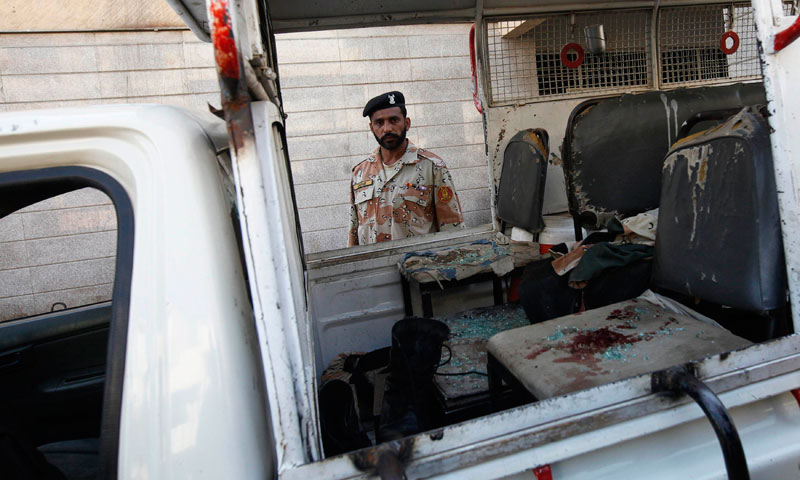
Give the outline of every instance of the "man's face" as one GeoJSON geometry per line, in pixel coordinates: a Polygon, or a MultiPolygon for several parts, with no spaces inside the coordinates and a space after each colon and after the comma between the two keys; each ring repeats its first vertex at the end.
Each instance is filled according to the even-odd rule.
{"type": "Polygon", "coordinates": [[[399,107],[393,107],[376,111],[371,115],[370,128],[378,143],[384,148],[388,150],[393,150],[401,146],[405,140],[407,131],[410,126],[410,119],[404,116],[399,107]]]}

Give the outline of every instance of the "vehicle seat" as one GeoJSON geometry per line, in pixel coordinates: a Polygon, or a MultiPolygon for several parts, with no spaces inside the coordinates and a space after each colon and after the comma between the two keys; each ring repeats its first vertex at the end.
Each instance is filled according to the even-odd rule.
{"type": "MultiPolygon", "coordinates": [[[[757,312],[753,320],[763,319],[758,314],[785,302],[785,274],[782,267],[782,243],[767,123],[756,109],[748,107],[719,126],[676,143],[664,160],[653,284],[680,293],[757,312]]],[[[668,303],[652,296],[650,301],[640,298],[500,333],[491,338],[488,343],[490,388],[494,389],[502,378],[521,385],[536,398],[541,399],[603,384],[746,346],[751,343],[699,315],[670,308],[668,303]]]]}
{"type": "Polygon", "coordinates": [[[55,442],[40,446],[38,450],[43,454],[47,462],[59,469],[68,480],[86,480],[99,478],[99,438],[94,438],[80,439],[55,442]]]}
{"type": "Polygon", "coordinates": [[[670,260],[655,262],[652,282],[655,286],[701,298],[710,302],[753,312],[763,312],[781,307],[786,303],[786,279],[780,221],[768,126],[764,118],[755,107],[747,107],[720,126],[676,142],[664,161],[656,257],[670,260]]]}
{"type": "MultiPolygon", "coordinates": [[[[678,137],[680,126],[699,112],[738,109],[747,105],[766,104],[763,84],[751,83],[628,94],[615,98],[587,101],[577,106],[570,115],[562,148],[563,162],[570,213],[579,225],[589,230],[601,229],[613,215],[622,218],[641,213],[659,206],[662,166],[665,155],[678,137]]],[[[697,123],[694,132],[704,129],[718,122],[697,123]]]]}
{"type": "Polygon", "coordinates": [[[549,137],[544,129],[528,129],[517,133],[510,141],[504,152],[502,171],[497,194],[497,216],[506,223],[535,233],[541,231],[544,227],[542,216],[549,150],[549,137]]]}

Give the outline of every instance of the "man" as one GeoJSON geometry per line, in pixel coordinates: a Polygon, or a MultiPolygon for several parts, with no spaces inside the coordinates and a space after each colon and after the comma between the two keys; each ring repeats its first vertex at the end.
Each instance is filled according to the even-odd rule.
{"type": "Polygon", "coordinates": [[[372,154],[353,168],[350,187],[351,217],[348,246],[369,244],[446,230],[463,229],[464,225],[460,205],[451,176],[443,160],[431,152],[417,147],[405,137],[412,121],[407,116],[403,93],[393,91],[378,96],[367,102],[362,115],[370,118],[369,126],[379,145],[372,154]]]}

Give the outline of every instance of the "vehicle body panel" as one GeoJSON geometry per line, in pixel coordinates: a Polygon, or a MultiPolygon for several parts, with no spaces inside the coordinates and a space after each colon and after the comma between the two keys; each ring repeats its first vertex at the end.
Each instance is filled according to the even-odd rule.
{"type": "Polygon", "coordinates": [[[76,164],[102,171],[121,182],[132,202],[135,220],[134,256],[119,444],[119,478],[264,478],[273,472],[272,442],[260,355],[227,198],[217,164],[217,153],[208,136],[219,133],[219,124],[203,123],[176,109],[162,106],[106,107],[76,110],[17,112],[0,116],[0,172],[76,164]]]}

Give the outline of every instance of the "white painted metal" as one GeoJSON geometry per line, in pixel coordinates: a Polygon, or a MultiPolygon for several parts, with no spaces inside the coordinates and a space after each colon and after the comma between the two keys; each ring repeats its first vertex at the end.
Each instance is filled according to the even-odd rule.
{"type": "Polygon", "coordinates": [[[228,204],[220,179],[215,149],[209,139],[210,129],[220,129],[220,122],[201,121],[173,108],[156,106],[106,107],[4,114],[0,117],[0,172],[64,165],[78,165],[100,170],[119,180],[132,201],[135,217],[134,259],[119,448],[119,478],[265,478],[274,470],[273,448],[260,354],[228,204]]]}
{"type": "Polygon", "coordinates": [[[781,219],[794,329],[800,332],[800,214],[800,160],[800,137],[797,133],[797,126],[800,119],[800,96],[796,95],[800,83],[800,42],[796,41],[775,54],[773,46],[775,34],[787,27],[798,17],[785,17],[780,0],[753,0],[759,40],[763,49],[762,66],[770,116],[768,120],[772,128],[771,141],[781,219]]]}
{"type": "Polygon", "coordinates": [[[311,332],[305,308],[305,290],[299,249],[293,231],[286,228],[293,224],[293,213],[285,168],[285,153],[280,150],[280,139],[275,133],[283,121],[275,105],[269,102],[253,102],[251,106],[255,131],[254,142],[241,145],[233,164],[245,256],[259,341],[263,355],[263,363],[272,415],[279,473],[295,466],[318,458],[320,450],[317,434],[315,381],[311,332]]]}
{"type": "MultiPolygon", "coordinates": [[[[670,427],[633,439],[619,442],[584,455],[555,463],[552,467],[554,479],[587,480],[611,480],[645,478],[649,480],[700,479],[727,479],[719,444],[710,425],[704,417],[696,420],[670,427]]],[[[742,439],[751,478],[772,479],[790,479],[798,477],[796,444],[800,439],[800,409],[792,395],[788,393],[731,409],[731,414],[742,439]]],[[[605,436],[615,436],[615,431],[611,429],[598,434],[605,436]]],[[[686,405],[687,409],[699,410],[698,406],[686,405]]],[[[730,397],[722,397],[727,404],[730,397]]]]}
{"type": "Polygon", "coordinates": [[[404,307],[400,282],[400,275],[396,265],[351,275],[340,276],[321,282],[310,282],[311,313],[315,326],[316,368],[320,374],[335,357],[344,352],[367,352],[389,345],[391,328],[396,321],[404,318],[404,307]]]}
{"type": "MultiPolygon", "coordinates": [[[[698,406],[686,398],[676,401],[650,395],[650,375],[643,375],[611,384],[540,402],[445,428],[435,437],[424,434],[414,437],[413,457],[406,470],[410,478],[496,478],[522,471],[545,463],[572,462],[604,478],[603,471],[614,463],[614,449],[619,444],[644,440],[638,455],[655,463],[676,462],[675,469],[685,468],[697,474],[690,478],[724,478],[724,466],[710,459],[693,464],[692,445],[700,447],[715,440],[707,421],[698,406]],[[693,422],[692,430],[706,426],[706,434],[700,438],[686,438],[683,448],[669,449],[665,446],[674,441],[674,428],[693,422]],[[580,457],[593,452],[600,452],[586,458],[580,457]],[[665,444],[659,449],[662,433],[665,444]]],[[[776,345],[757,345],[746,350],[732,353],[724,360],[712,358],[700,363],[699,376],[719,395],[726,407],[733,410],[737,426],[742,416],[753,420],[743,420],[740,432],[748,449],[746,453],[757,474],[760,468],[797,468],[794,459],[800,455],[796,425],[799,416],[791,408],[788,393],[779,399],[780,408],[766,399],[778,396],[800,384],[800,358],[796,338],[789,338],[776,345]],[[766,441],[772,435],[780,435],[786,441],[782,451],[750,447],[766,441]],[[778,429],[766,427],[784,421],[790,423],[790,428],[778,429]],[[759,363],[749,368],[742,365],[759,363]]],[[[286,473],[285,479],[328,478],[366,478],[347,456],[339,456],[286,473]]]]}

